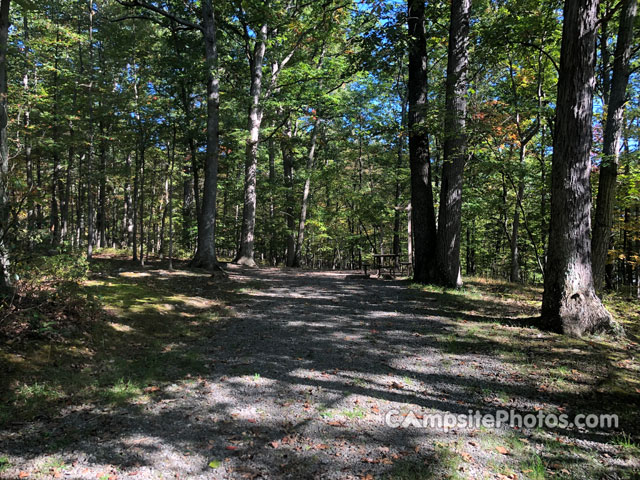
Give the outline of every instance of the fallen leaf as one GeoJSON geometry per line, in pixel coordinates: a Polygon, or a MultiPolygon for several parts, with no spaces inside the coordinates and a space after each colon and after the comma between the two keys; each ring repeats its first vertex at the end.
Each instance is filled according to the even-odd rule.
{"type": "Polygon", "coordinates": [[[462,454],[461,452],[461,457],[467,462],[473,462],[473,458],[469,453],[463,452],[462,454]]]}
{"type": "Polygon", "coordinates": [[[497,446],[496,449],[497,452],[504,455],[508,455],[509,453],[509,452],[505,447],[501,446],[497,446]]]}
{"type": "Polygon", "coordinates": [[[277,441],[273,441],[269,443],[271,444],[270,445],[275,449],[279,447],[280,443],[277,441]]]}
{"type": "Polygon", "coordinates": [[[19,478],[26,478],[30,476],[30,474],[24,471],[20,471],[19,474],[19,478]]]}

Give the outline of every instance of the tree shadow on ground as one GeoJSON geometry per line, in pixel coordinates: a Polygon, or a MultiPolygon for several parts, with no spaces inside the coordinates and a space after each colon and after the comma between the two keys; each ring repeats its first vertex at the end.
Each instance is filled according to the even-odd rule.
{"type": "MultiPolygon", "coordinates": [[[[478,479],[487,473],[524,472],[539,459],[544,468],[559,472],[565,469],[576,478],[596,478],[609,468],[622,478],[637,474],[637,461],[625,457],[636,452],[611,443],[620,430],[563,428],[521,429],[457,428],[450,431],[434,428],[394,428],[383,421],[390,409],[405,414],[466,414],[471,410],[490,415],[500,408],[518,412],[619,413],[624,434],[636,439],[638,395],[602,389],[637,382],[637,370],[624,370],[631,378],[613,378],[610,359],[598,344],[513,325],[532,309],[500,300],[409,288],[406,282],[349,278],[339,273],[311,273],[273,269],[251,270],[230,266],[230,279],[213,279],[205,272],[180,269],[170,272],[159,262],[140,269],[123,260],[100,259],[99,273],[86,285],[86,293],[106,304],[106,318],[91,333],[91,339],[70,340],[62,346],[36,348],[21,361],[9,351],[3,397],[4,425],[0,435],[0,455],[8,455],[13,465],[5,475],[28,468],[46,470],[43,458],[60,457],[68,474],[87,479],[112,470],[125,477],[145,471],[191,478],[367,478],[442,478],[464,475],[478,479]],[[508,456],[495,448],[508,448],[508,456]]],[[[623,346],[616,346],[619,356],[629,352],[623,346]]]]}

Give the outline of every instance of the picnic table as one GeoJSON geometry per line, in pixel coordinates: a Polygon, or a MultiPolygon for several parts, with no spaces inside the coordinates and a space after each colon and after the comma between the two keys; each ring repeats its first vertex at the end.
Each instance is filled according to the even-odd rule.
{"type": "Polygon", "coordinates": [[[377,270],[379,277],[382,272],[386,270],[390,272],[394,277],[396,269],[399,267],[399,255],[395,254],[372,254],[373,264],[373,268],[377,270]]]}
{"type": "Polygon", "coordinates": [[[400,255],[394,254],[372,254],[373,264],[365,263],[363,265],[365,275],[368,275],[368,268],[372,266],[375,271],[376,269],[379,277],[384,271],[388,271],[391,275],[395,277],[397,272],[404,274],[406,268],[406,272],[409,276],[411,274],[412,266],[411,262],[400,262],[400,255]]]}

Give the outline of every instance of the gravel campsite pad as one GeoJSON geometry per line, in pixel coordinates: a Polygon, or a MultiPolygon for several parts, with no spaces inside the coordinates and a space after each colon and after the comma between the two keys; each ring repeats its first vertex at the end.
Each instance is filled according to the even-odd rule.
{"type": "Polygon", "coordinates": [[[66,350],[41,350],[18,355],[16,346],[8,346],[1,362],[9,380],[1,385],[13,393],[4,404],[0,440],[0,478],[167,479],[225,478],[358,479],[391,478],[541,479],[546,478],[638,478],[638,346],[631,341],[611,345],[606,339],[571,340],[526,325],[538,308],[535,299],[522,302],[492,284],[472,284],[461,292],[422,288],[401,280],[368,278],[348,272],[310,272],[269,268],[254,270],[228,265],[228,279],[185,270],[169,271],[153,265],[143,269],[124,266],[93,277],[85,287],[104,304],[103,333],[83,350],[69,340],[66,350]],[[618,429],[455,427],[447,430],[416,425],[426,416],[441,413],[466,414],[471,410],[490,415],[500,409],[526,413],[618,413],[621,421],[618,429]],[[402,429],[384,423],[391,410],[395,422],[411,419],[402,429]],[[39,370],[26,370],[25,359],[38,359],[39,370]]]}

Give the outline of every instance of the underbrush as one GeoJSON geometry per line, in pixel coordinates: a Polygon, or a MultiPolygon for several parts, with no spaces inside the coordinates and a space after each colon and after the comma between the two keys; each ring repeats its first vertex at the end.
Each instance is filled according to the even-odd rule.
{"type": "Polygon", "coordinates": [[[0,297],[0,343],[14,343],[34,338],[43,339],[52,339],[67,335],[96,318],[99,310],[96,301],[82,293],[80,284],[86,279],[89,272],[89,263],[84,254],[62,253],[35,257],[18,265],[15,284],[10,296],[0,297]]]}

